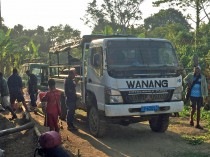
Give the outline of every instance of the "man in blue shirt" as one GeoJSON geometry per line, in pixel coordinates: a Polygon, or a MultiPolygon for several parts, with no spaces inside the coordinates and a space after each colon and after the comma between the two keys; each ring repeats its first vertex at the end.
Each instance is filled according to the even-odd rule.
{"type": "Polygon", "coordinates": [[[208,91],[207,84],[205,76],[201,74],[201,68],[198,64],[198,66],[194,67],[194,72],[187,75],[184,79],[185,83],[191,88],[190,95],[191,107],[190,124],[191,126],[195,126],[194,125],[193,117],[197,108],[197,123],[195,127],[199,129],[203,129],[202,125],[201,127],[200,124],[200,113],[201,115],[200,108],[202,107],[203,103],[203,98],[207,97],[208,95],[208,91]]]}

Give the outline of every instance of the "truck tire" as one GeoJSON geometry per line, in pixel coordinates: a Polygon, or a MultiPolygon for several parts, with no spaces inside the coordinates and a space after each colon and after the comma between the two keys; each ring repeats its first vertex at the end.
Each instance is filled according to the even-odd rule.
{"type": "Polygon", "coordinates": [[[91,106],[89,110],[88,117],[89,126],[90,134],[91,134],[96,137],[100,137],[104,136],[104,135],[106,131],[106,122],[107,121],[103,120],[102,119],[99,115],[97,108],[95,106],[91,106]]]}
{"type": "Polygon", "coordinates": [[[165,132],[167,130],[169,123],[169,114],[163,114],[159,115],[156,117],[151,118],[149,121],[150,127],[152,131],[157,132],[165,132]]]}
{"type": "Polygon", "coordinates": [[[62,92],[60,100],[61,108],[61,112],[60,119],[65,121],[66,119],[67,113],[67,109],[65,101],[65,97],[63,93],[62,92]]]}

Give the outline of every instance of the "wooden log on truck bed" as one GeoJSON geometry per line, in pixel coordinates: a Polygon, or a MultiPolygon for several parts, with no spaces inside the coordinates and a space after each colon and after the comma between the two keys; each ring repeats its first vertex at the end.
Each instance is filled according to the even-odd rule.
{"type": "Polygon", "coordinates": [[[11,128],[3,130],[0,131],[0,137],[11,134],[22,131],[23,130],[25,130],[30,129],[34,127],[34,123],[32,122],[28,122],[30,123],[27,123],[21,126],[13,128],[11,128]]]}

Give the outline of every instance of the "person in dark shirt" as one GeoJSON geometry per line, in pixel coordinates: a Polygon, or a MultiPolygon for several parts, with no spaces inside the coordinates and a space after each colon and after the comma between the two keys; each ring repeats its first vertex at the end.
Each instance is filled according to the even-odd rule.
{"type": "Polygon", "coordinates": [[[31,70],[27,70],[26,73],[28,76],[29,77],[28,82],[28,92],[30,96],[31,101],[31,105],[34,109],[35,108],[37,107],[36,102],[36,97],[38,92],[37,85],[37,78],[34,74],[29,71],[31,70]]]}
{"type": "Polygon", "coordinates": [[[9,91],[6,79],[4,78],[2,72],[0,72],[0,93],[2,100],[2,104],[4,107],[6,109],[10,111],[12,115],[12,119],[11,117],[10,120],[16,119],[17,117],[17,116],[13,110],[11,106],[10,100],[9,91]]]}
{"type": "Polygon", "coordinates": [[[22,102],[22,103],[27,111],[29,111],[27,106],[23,95],[23,91],[22,88],[23,88],[22,84],[22,80],[20,76],[19,77],[18,72],[16,68],[13,69],[13,74],[10,76],[9,76],[7,84],[8,84],[9,91],[10,97],[10,101],[12,106],[14,106],[15,101],[17,100],[18,102],[22,102]]]}
{"type": "Polygon", "coordinates": [[[67,117],[67,122],[68,128],[70,131],[73,130],[77,130],[77,128],[73,125],[74,117],[76,106],[76,102],[77,98],[76,93],[76,84],[74,80],[75,76],[75,75],[74,71],[70,70],[69,73],[68,77],[65,79],[64,84],[65,94],[66,98],[66,102],[68,110],[67,117]]]}

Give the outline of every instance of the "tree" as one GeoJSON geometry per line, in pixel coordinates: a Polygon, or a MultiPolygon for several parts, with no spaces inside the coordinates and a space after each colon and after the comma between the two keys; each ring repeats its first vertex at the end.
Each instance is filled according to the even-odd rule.
{"type": "Polygon", "coordinates": [[[190,30],[191,27],[185,18],[182,13],[174,9],[170,8],[166,10],[161,10],[157,13],[151,16],[144,20],[144,24],[146,37],[165,38],[174,42],[174,43],[182,45],[184,43],[191,43],[192,39],[186,38],[186,41],[185,39],[186,35],[190,30]]]}
{"type": "Polygon", "coordinates": [[[106,26],[104,32],[102,33],[106,35],[113,34],[113,30],[112,27],[108,26],[106,26]]]}
{"type": "Polygon", "coordinates": [[[179,58],[181,65],[186,68],[192,67],[192,60],[194,53],[193,46],[194,40],[193,35],[190,31],[190,25],[182,14],[182,13],[174,9],[170,8],[166,10],[161,10],[157,13],[151,16],[146,19],[144,24],[146,31],[145,35],[147,36],[145,37],[160,38],[164,38],[170,40],[176,48],[179,58]]]}
{"type": "Polygon", "coordinates": [[[12,67],[18,67],[20,63],[20,60],[26,56],[20,54],[22,54],[20,43],[19,45],[17,42],[17,40],[15,40],[11,39],[10,35],[12,30],[10,29],[5,33],[4,31],[0,29],[0,70],[6,75],[4,76],[9,76],[11,73],[12,67]]]}
{"type": "Polygon", "coordinates": [[[17,38],[19,36],[23,35],[23,26],[19,24],[17,25],[15,25],[12,30],[11,34],[11,38],[17,38]]]}
{"type": "Polygon", "coordinates": [[[37,26],[36,31],[37,35],[41,35],[45,34],[45,31],[43,26],[37,26]]]}
{"type": "Polygon", "coordinates": [[[210,53],[210,30],[209,32],[210,28],[210,23],[208,24],[203,24],[201,25],[199,30],[200,32],[200,43],[201,44],[197,45],[197,51],[196,51],[198,56],[201,58],[201,62],[203,62],[203,59],[204,61],[206,55],[209,53],[210,53]]]}
{"type": "Polygon", "coordinates": [[[163,27],[169,24],[176,24],[178,23],[182,25],[184,30],[185,28],[188,32],[191,27],[182,13],[177,10],[173,9],[174,8],[170,8],[166,10],[161,10],[157,13],[149,17],[144,20],[144,24],[146,31],[151,31],[155,29],[157,27],[163,27]]]}
{"type": "Polygon", "coordinates": [[[111,25],[111,23],[110,22],[102,19],[99,19],[98,24],[95,25],[92,31],[92,34],[103,34],[105,29],[107,28],[105,27],[110,27],[112,30],[114,34],[114,30],[112,29],[116,28],[115,29],[118,27],[111,25]]]}
{"type": "MultiPolygon", "coordinates": [[[[196,20],[193,19],[190,14],[188,16],[192,21],[196,23],[195,38],[195,45],[199,44],[198,43],[198,40],[200,36],[199,35],[199,28],[202,21],[206,18],[209,20],[208,22],[210,22],[209,17],[210,16],[210,12],[208,12],[207,12],[207,8],[210,7],[210,1],[208,0],[156,0],[156,1],[152,3],[156,6],[159,6],[164,3],[169,3],[171,7],[172,6],[177,6],[185,11],[190,8],[194,9],[196,14],[196,20]],[[201,12],[205,13],[204,14],[204,17],[201,17],[201,12]]],[[[209,8],[208,10],[209,11],[209,8]]]]}
{"type": "Polygon", "coordinates": [[[130,28],[133,26],[137,26],[142,18],[141,16],[142,14],[140,10],[140,4],[144,1],[142,0],[104,0],[100,7],[96,4],[96,0],[91,1],[93,2],[88,3],[88,5],[85,16],[82,19],[86,25],[88,25],[93,29],[99,25],[101,26],[103,25],[105,26],[101,29],[101,33],[103,31],[106,25],[109,25],[113,29],[115,33],[120,29],[120,33],[126,32],[126,28],[130,28]]]}
{"type": "Polygon", "coordinates": [[[4,25],[3,26],[0,30],[0,71],[1,71],[6,75],[4,76],[9,76],[11,73],[13,67],[20,68],[21,68],[21,66],[26,60],[30,61],[34,59],[39,59],[41,63],[42,62],[46,62],[47,64],[48,58],[48,52],[50,47],[52,46],[51,43],[53,40],[56,44],[60,44],[66,42],[70,39],[71,40],[76,40],[81,37],[80,36],[80,31],[72,28],[68,25],[63,26],[63,25],[56,26],[52,26],[49,30],[50,31],[45,31],[43,26],[39,26],[35,29],[24,29],[24,28],[21,24],[17,24],[11,29],[4,25]]]}
{"type": "MultiPolygon", "coordinates": [[[[45,32],[44,27],[40,26],[36,26],[38,27],[36,28],[34,34],[31,38],[31,41],[33,41],[33,44],[39,47],[37,52],[38,54],[38,56],[36,57],[44,59],[45,57],[45,60],[42,61],[45,61],[46,60],[47,56],[47,52],[49,51],[50,41],[48,39],[48,34],[49,33],[45,32]]],[[[30,48],[30,45],[29,46],[30,48]]]]}
{"type": "Polygon", "coordinates": [[[80,38],[80,33],[82,33],[78,30],[75,30],[68,25],[62,26],[64,25],[61,25],[57,26],[53,26],[48,29],[48,36],[51,42],[51,46],[53,46],[57,44],[62,44],[69,41],[70,40],[76,40],[80,38]]]}
{"type": "Polygon", "coordinates": [[[9,57],[9,53],[8,49],[9,51],[10,41],[10,34],[11,30],[10,30],[5,33],[1,28],[0,31],[0,71],[4,73],[6,70],[6,64],[9,63],[4,61],[7,60],[9,57]]]}

